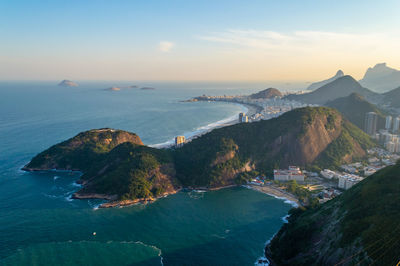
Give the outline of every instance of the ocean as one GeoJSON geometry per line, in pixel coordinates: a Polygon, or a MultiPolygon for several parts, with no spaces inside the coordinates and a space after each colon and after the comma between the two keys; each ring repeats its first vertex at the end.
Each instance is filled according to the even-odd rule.
{"type": "Polygon", "coordinates": [[[146,145],[156,145],[171,142],[176,135],[192,136],[237,117],[238,112],[246,111],[244,106],[227,103],[204,102],[186,103],[180,101],[199,95],[248,94],[266,88],[266,84],[157,82],[79,82],[80,87],[59,87],[56,82],[11,82],[1,81],[0,89],[0,265],[251,265],[262,255],[265,242],[277,232],[284,222],[283,218],[291,207],[283,201],[255,191],[240,187],[208,192],[181,192],[158,200],[154,203],[115,209],[96,209],[101,200],[71,200],[71,194],[80,188],[75,182],[79,178],[78,174],[65,172],[27,173],[20,170],[33,156],[52,145],[69,138],[85,130],[108,127],[121,129],[137,133],[146,145]],[[136,88],[108,91],[103,89],[115,86],[123,87],[128,85],[149,86],[156,90],[141,90],[136,88]]]}

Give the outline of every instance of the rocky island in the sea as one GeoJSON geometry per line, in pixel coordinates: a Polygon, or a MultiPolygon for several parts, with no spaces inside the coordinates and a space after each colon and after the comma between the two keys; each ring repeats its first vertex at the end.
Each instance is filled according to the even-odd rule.
{"type": "Polygon", "coordinates": [[[276,167],[284,168],[294,164],[304,168],[321,167],[336,167],[355,158],[361,158],[365,156],[367,148],[375,146],[366,134],[341,116],[336,110],[323,107],[294,109],[275,119],[229,126],[211,131],[176,149],[158,149],[145,146],[136,134],[120,130],[104,129],[85,131],[68,140],[53,146],[34,157],[23,169],[27,171],[42,171],[54,169],[63,170],[77,170],[83,173],[80,180],[84,188],[74,194],[74,198],[101,198],[111,200],[102,207],[129,205],[141,201],[152,201],[158,197],[174,193],[183,187],[212,189],[246,183],[249,177],[246,173],[254,171],[269,173],[276,167]]]}
{"type": "Polygon", "coordinates": [[[58,86],[67,87],[77,87],[78,85],[77,83],[70,80],[65,80],[61,81],[58,85],[58,86]]]}
{"type": "Polygon", "coordinates": [[[143,87],[139,89],[143,90],[155,90],[155,88],[151,87],[143,87]]]}

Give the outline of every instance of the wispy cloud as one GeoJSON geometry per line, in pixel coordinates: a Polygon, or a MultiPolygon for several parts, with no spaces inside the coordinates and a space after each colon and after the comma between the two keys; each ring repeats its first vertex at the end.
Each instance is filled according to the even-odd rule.
{"type": "Polygon", "coordinates": [[[172,42],[166,41],[162,41],[160,42],[158,47],[161,52],[168,52],[176,45],[172,42]]]}
{"type": "Polygon", "coordinates": [[[283,53],[287,54],[294,53],[318,54],[320,52],[330,53],[349,54],[353,53],[366,55],[372,52],[388,52],[388,48],[393,50],[398,44],[400,38],[377,33],[365,34],[357,34],[315,31],[296,31],[289,33],[283,33],[271,31],[249,30],[226,30],[228,31],[212,33],[208,35],[197,37],[203,40],[228,44],[233,48],[239,48],[243,50],[249,48],[255,51],[265,53],[283,53]]]}

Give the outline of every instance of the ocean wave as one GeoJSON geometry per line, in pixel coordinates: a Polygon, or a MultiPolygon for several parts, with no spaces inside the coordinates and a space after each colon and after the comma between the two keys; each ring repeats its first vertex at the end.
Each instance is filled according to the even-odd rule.
{"type": "MultiPolygon", "coordinates": [[[[237,113],[227,118],[214,122],[207,125],[198,127],[193,131],[189,132],[186,132],[182,135],[188,140],[193,139],[193,138],[208,132],[211,130],[232,122],[237,119],[238,115],[237,113]]],[[[173,146],[175,142],[174,138],[162,143],[148,145],[151,147],[156,148],[163,148],[173,146]]],[[[242,108],[241,112],[247,113],[248,112],[248,108],[244,105],[237,103],[232,103],[241,106],[242,108]]]]}
{"type": "Polygon", "coordinates": [[[258,190],[253,188],[253,187],[246,185],[242,185],[242,187],[246,187],[245,188],[260,192],[261,193],[266,194],[280,200],[281,200],[285,201],[283,202],[290,205],[295,208],[299,207],[299,205],[295,202],[290,200],[285,197],[280,197],[275,195],[271,193],[268,193],[261,191],[258,190]]]}

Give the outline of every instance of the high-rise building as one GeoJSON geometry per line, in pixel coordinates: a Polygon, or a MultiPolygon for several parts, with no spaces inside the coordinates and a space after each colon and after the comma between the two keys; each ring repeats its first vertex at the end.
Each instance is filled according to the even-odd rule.
{"type": "Polygon", "coordinates": [[[242,123],[243,118],[245,115],[246,114],[242,112],[240,113],[239,114],[239,123],[242,123]]]}
{"type": "Polygon", "coordinates": [[[367,134],[371,135],[375,135],[377,129],[377,125],[378,117],[376,113],[374,112],[368,112],[367,114],[366,112],[365,120],[364,129],[367,134]]]}
{"type": "Polygon", "coordinates": [[[387,116],[386,117],[385,129],[389,130],[391,128],[392,122],[392,116],[389,115],[387,116]]]}
{"type": "Polygon", "coordinates": [[[393,121],[393,133],[395,133],[399,131],[400,121],[400,117],[395,117],[393,121]]]}
{"type": "Polygon", "coordinates": [[[185,137],[183,136],[177,136],[175,139],[175,146],[178,147],[182,146],[185,142],[185,137]]]}

